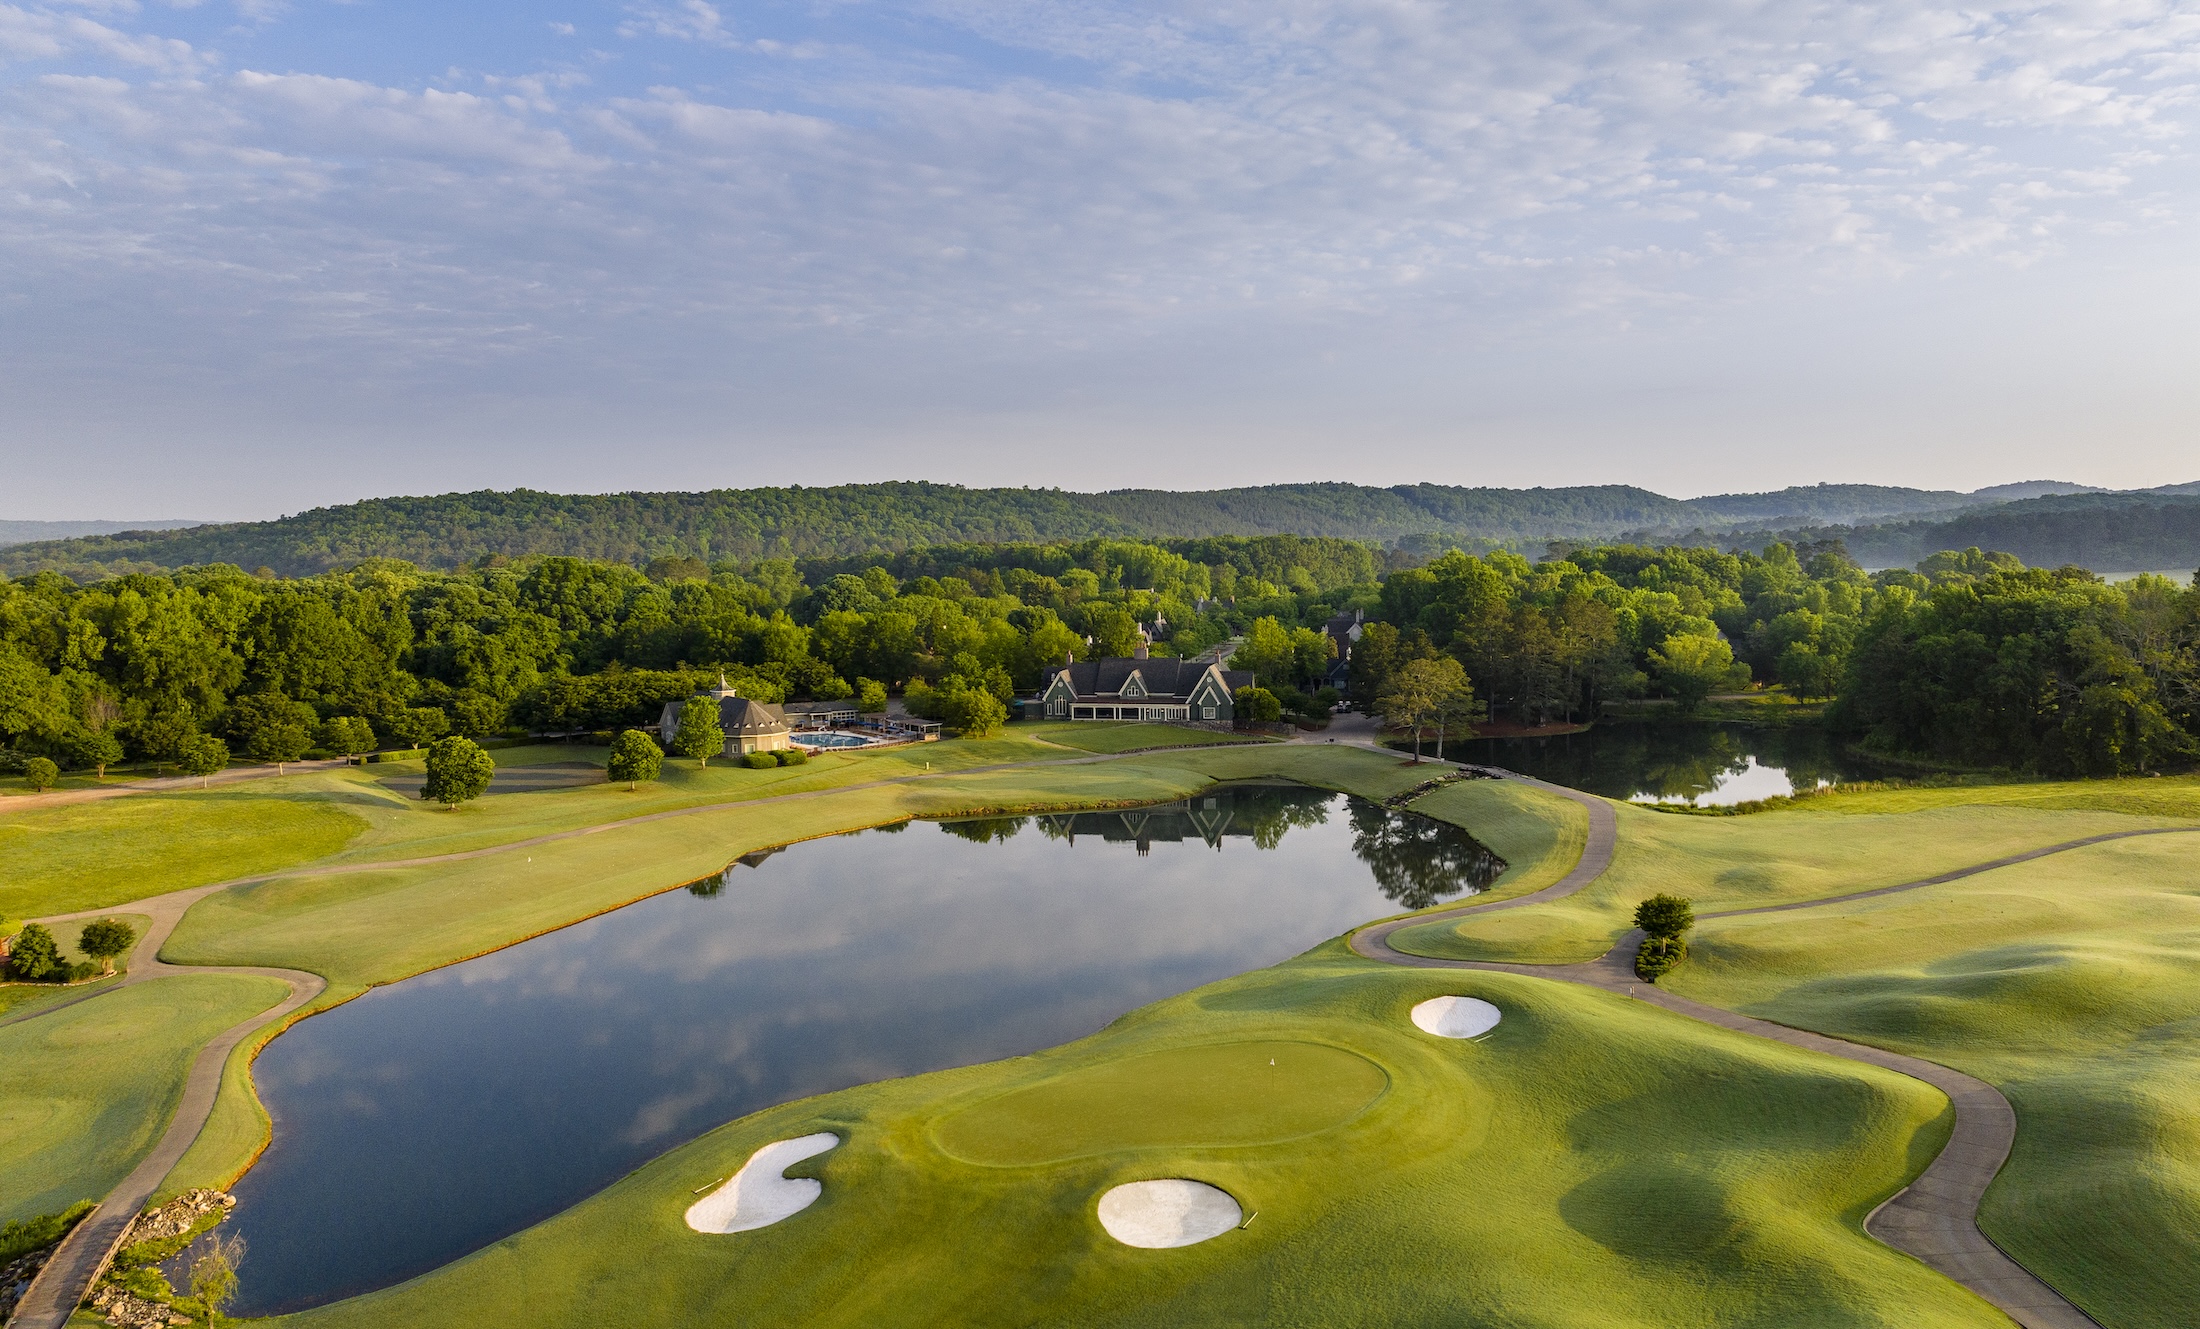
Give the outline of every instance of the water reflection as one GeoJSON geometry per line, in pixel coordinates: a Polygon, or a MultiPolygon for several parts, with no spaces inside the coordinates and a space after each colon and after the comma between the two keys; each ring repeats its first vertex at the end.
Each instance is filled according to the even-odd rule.
{"type": "Polygon", "coordinates": [[[1729,805],[1847,782],[1884,778],[1888,769],[1849,753],[1815,729],[1760,729],[1710,724],[1600,724],[1583,733],[1542,738],[1480,739],[1451,746],[1454,759],[1498,765],[1610,798],[1690,803],[1700,806],[1729,805]]]}
{"type": "Polygon", "coordinates": [[[1415,816],[1297,786],[1229,788],[1171,805],[1059,816],[999,817],[880,829],[745,856],[712,878],[489,955],[374,991],[284,1033],[256,1061],[255,1077],[277,1123],[272,1148],[240,1185],[237,1219],[253,1250],[240,1314],[296,1309],[389,1284],[444,1263],[569,1206],[646,1160],[720,1123],[770,1105],[851,1085],[1038,1050],[1093,1032],[1130,1008],[1293,955],[1366,919],[1479,889],[1504,866],[1463,832],[1415,816]]]}

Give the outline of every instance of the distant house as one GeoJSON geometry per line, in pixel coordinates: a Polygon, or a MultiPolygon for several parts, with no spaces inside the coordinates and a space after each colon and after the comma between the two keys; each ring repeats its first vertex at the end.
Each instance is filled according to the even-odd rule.
{"type": "Polygon", "coordinates": [[[1322,681],[1323,685],[1334,687],[1341,694],[1349,694],[1349,664],[1353,646],[1360,640],[1364,631],[1364,610],[1355,609],[1351,612],[1334,615],[1325,624],[1324,633],[1331,638],[1335,648],[1334,658],[1322,681]]]}
{"type": "Polygon", "coordinates": [[[1254,682],[1251,672],[1225,670],[1218,664],[1146,656],[1142,653],[1131,658],[1111,657],[1051,667],[1037,700],[1027,705],[1027,713],[1055,720],[1127,720],[1193,722],[1227,722],[1234,719],[1234,693],[1254,682]]]}
{"type": "MultiPolygon", "coordinates": [[[[720,714],[720,726],[725,736],[723,756],[735,756],[752,752],[782,750],[791,747],[791,728],[780,706],[740,697],[722,678],[719,688],[708,691],[695,699],[713,698],[717,700],[720,714]]],[[[684,702],[667,702],[664,707],[658,724],[664,746],[670,749],[684,702]]]]}
{"type": "Polygon", "coordinates": [[[853,700],[790,702],[781,708],[787,723],[798,729],[827,728],[855,723],[859,716],[858,706],[853,700]]]}

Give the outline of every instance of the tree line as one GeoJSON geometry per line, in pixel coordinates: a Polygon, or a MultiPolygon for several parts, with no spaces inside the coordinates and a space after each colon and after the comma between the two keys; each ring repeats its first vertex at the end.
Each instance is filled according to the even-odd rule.
{"type": "Polygon", "coordinates": [[[565,557],[485,560],[443,573],[384,558],[305,578],[281,578],[222,564],[80,582],[50,571],[0,585],[0,760],[22,772],[34,761],[85,770],[138,758],[203,773],[235,754],[266,761],[430,743],[445,736],[592,731],[653,723],[666,703],[687,699],[724,677],[761,701],[853,698],[874,709],[894,690],[917,712],[978,725],[1068,656],[1193,653],[1252,630],[1260,641],[1319,623],[1341,606],[1374,604],[1376,563],[1367,547],[1291,537],[1188,542],[1185,551],[1110,539],[1042,549],[961,547],[924,558],[929,571],[902,576],[878,564],[833,571],[777,559],[735,564],[664,555],[643,566],[565,557]]]}
{"type": "Polygon", "coordinates": [[[1423,726],[1489,712],[1530,725],[1593,716],[1611,699],[1661,695],[1690,709],[1721,690],[1776,683],[1805,699],[1830,698],[1827,723],[1883,753],[1955,764],[2056,774],[2125,774],[2189,762],[2200,749],[2200,588],[2153,575],[2111,585],[2082,568],[2030,569],[2012,555],[1971,549],[1935,553],[1913,568],[1864,573],[1837,539],[1813,543],[1774,542],[1757,553],[1674,547],[1604,546],[1559,552],[1537,564],[1503,551],[1478,557],[1456,552],[1384,580],[1375,617],[1352,656],[1352,692],[1423,726]]]}

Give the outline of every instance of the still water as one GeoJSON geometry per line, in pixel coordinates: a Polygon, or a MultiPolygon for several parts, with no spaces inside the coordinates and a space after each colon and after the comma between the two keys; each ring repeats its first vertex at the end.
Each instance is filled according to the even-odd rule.
{"type": "Polygon", "coordinates": [[[510,948],[373,991],[278,1037],[255,1062],[254,1077],[275,1122],[273,1146],[237,1188],[236,1227],[249,1241],[238,1313],[289,1311],[381,1287],[445,1263],[570,1206],[647,1160],[721,1123],[781,1102],[848,1086],[1031,1052],[1079,1037],[1148,1002],[1289,957],[1364,920],[1480,890],[1504,865],[1463,831],[1411,814],[1299,786],[1234,786],[1186,802],[1124,811],[905,825],[826,839],[747,858],[717,876],[510,948]]]}
{"type": "Polygon", "coordinates": [[[1599,724],[1582,733],[1539,738],[1480,739],[1448,745],[1446,754],[1457,760],[1494,765],[1614,799],[1692,803],[1699,806],[1730,805],[1834,784],[1883,778],[1896,772],[1857,757],[1820,731],[1809,729],[1768,729],[1712,724],[1599,724]]]}

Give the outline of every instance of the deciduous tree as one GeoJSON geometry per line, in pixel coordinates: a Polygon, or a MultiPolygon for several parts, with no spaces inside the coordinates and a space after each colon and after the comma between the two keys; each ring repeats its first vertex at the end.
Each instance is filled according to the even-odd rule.
{"type": "Polygon", "coordinates": [[[726,739],[720,721],[720,707],[717,697],[693,697],[682,705],[671,745],[674,753],[696,759],[706,768],[708,758],[723,751],[726,739]]]}
{"type": "Polygon", "coordinates": [[[612,744],[606,774],[611,781],[627,781],[631,792],[639,782],[656,780],[660,776],[663,754],[654,738],[641,731],[629,728],[619,734],[612,744]]]}
{"type": "Polygon", "coordinates": [[[478,798],[487,790],[494,776],[495,766],[493,758],[471,740],[458,735],[439,740],[429,748],[426,757],[426,776],[421,797],[443,803],[447,809],[455,809],[457,804],[478,798]]]}

